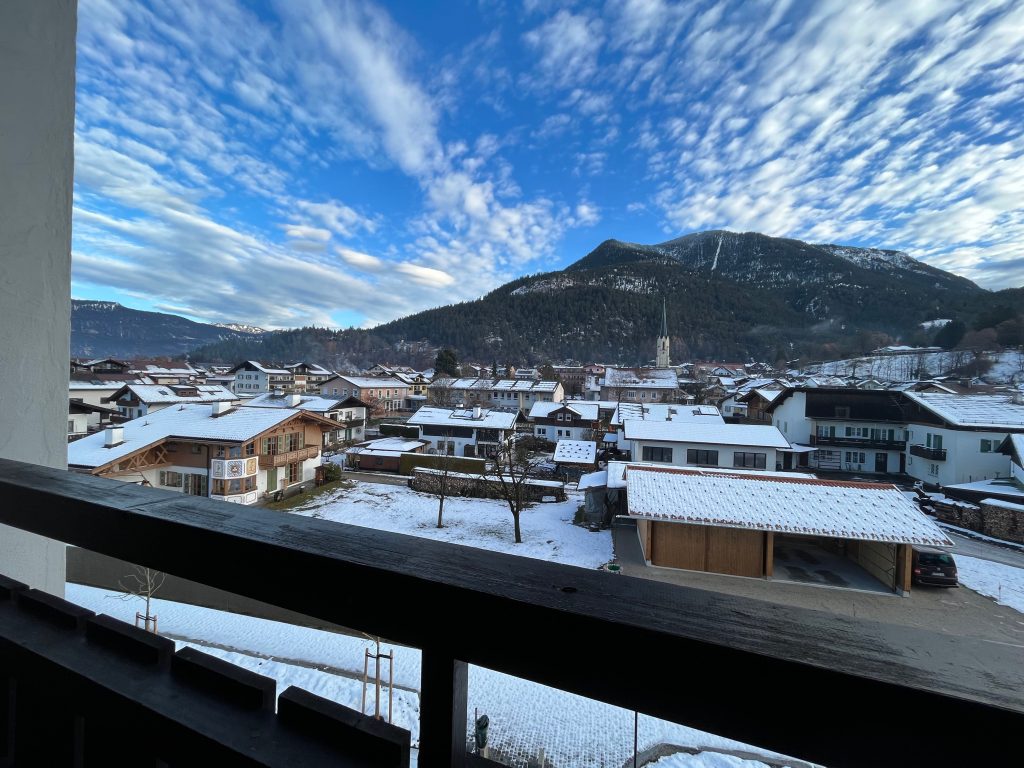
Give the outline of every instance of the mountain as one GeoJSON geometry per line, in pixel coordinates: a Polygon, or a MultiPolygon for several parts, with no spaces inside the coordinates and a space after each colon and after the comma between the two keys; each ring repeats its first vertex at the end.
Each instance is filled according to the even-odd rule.
{"type": "Polygon", "coordinates": [[[266,329],[255,326],[245,324],[233,323],[216,323],[215,326],[238,332],[243,334],[258,335],[267,333],[266,329]]]}
{"type": "Polygon", "coordinates": [[[72,300],[71,325],[71,357],[105,357],[126,358],[176,356],[202,345],[227,340],[252,340],[260,337],[254,333],[195,322],[176,315],[131,309],[114,302],[72,300]]]}
{"type": "MultiPolygon", "coordinates": [[[[802,356],[820,360],[858,354],[890,342],[931,343],[935,332],[921,328],[923,321],[955,317],[971,325],[990,316],[1002,323],[1024,316],[1024,290],[988,292],[966,279],[925,264],[899,251],[805,242],[753,233],[714,231],[696,233],[651,246],[609,239],[564,270],[518,278],[477,300],[428,310],[367,330],[289,332],[268,337],[262,344],[273,343],[280,359],[312,357],[328,365],[341,365],[336,360],[359,366],[387,360],[397,363],[431,359],[434,348],[451,345],[462,359],[523,365],[572,359],[641,364],[653,359],[663,297],[667,302],[673,359],[790,359],[802,356]]],[[[236,361],[260,349],[247,342],[226,341],[196,351],[197,359],[236,361]]]]}

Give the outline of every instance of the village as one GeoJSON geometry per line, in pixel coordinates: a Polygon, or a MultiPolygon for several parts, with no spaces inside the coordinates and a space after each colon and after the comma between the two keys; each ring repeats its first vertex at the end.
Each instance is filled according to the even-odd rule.
{"type": "MultiPolygon", "coordinates": [[[[596,364],[507,370],[467,364],[446,372],[380,364],[356,373],[337,373],[310,362],[279,365],[247,360],[232,367],[105,359],[73,362],[69,394],[68,465],[75,472],[329,521],[420,537],[623,575],[914,627],[941,627],[993,643],[1020,643],[1019,611],[1024,611],[1024,392],[952,376],[893,382],[774,371],[762,364],[713,363],[671,364],[668,330],[663,326],[652,365],[638,369],[596,364]]],[[[488,699],[497,753],[535,759],[544,737],[534,734],[532,742],[500,727],[522,715],[488,699]]],[[[86,600],[98,599],[88,591],[115,585],[101,565],[84,558],[68,574],[86,600]]],[[[179,614],[172,588],[161,594],[164,616],[179,614]]],[[[207,621],[195,612],[217,607],[214,602],[181,614],[183,623],[207,621]]],[[[415,731],[415,707],[396,721],[415,731]]],[[[448,364],[455,355],[444,349],[437,359],[448,364]]],[[[194,629],[191,642],[209,645],[194,629]]],[[[572,764],[571,748],[558,764],[572,764]]]]}

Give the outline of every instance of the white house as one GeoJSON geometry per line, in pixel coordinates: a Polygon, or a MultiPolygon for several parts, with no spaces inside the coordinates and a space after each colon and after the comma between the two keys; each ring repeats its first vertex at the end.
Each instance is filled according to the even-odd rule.
{"type": "Polygon", "coordinates": [[[323,435],[324,446],[330,446],[337,443],[363,440],[368,416],[368,406],[357,398],[326,397],[309,394],[274,392],[257,396],[243,403],[245,407],[264,408],[291,408],[310,412],[337,423],[335,429],[323,435]]]}
{"type": "Polygon", "coordinates": [[[320,384],[320,394],[324,397],[354,397],[365,403],[373,410],[390,412],[404,409],[406,400],[409,394],[410,385],[394,377],[369,377],[350,375],[336,375],[320,384]]]}
{"type": "Polygon", "coordinates": [[[638,368],[632,369],[607,367],[605,371],[600,390],[600,399],[622,402],[649,403],[675,403],[679,396],[678,377],[674,370],[667,368],[638,368]]]}
{"type": "Polygon", "coordinates": [[[488,409],[476,406],[472,408],[458,408],[422,407],[408,420],[407,425],[418,427],[420,438],[429,440],[436,452],[459,456],[479,457],[494,456],[514,433],[519,412],[488,409]]]}
{"type": "Polygon", "coordinates": [[[636,460],[680,466],[701,466],[764,470],[773,470],[780,466],[779,451],[790,449],[790,444],[779,430],[773,426],[738,424],[704,424],[681,421],[660,422],[628,419],[624,423],[624,434],[630,445],[631,456],[636,460]]]}
{"type": "MultiPolygon", "coordinates": [[[[611,427],[615,430],[615,446],[622,451],[629,450],[630,446],[624,434],[624,425],[626,420],[636,420],[656,422],[689,422],[703,424],[724,425],[725,422],[717,407],[710,405],[620,403],[616,405],[609,422],[611,427]]],[[[605,443],[613,442],[606,438],[605,443]]]]}
{"type": "Polygon", "coordinates": [[[127,384],[103,400],[113,405],[123,417],[131,419],[152,413],[174,405],[220,402],[232,403],[238,400],[238,396],[229,390],[219,385],[172,384],[127,384]]]}
{"type": "Polygon", "coordinates": [[[292,380],[292,373],[286,369],[268,367],[257,361],[243,361],[229,370],[228,374],[234,375],[235,381],[232,389],[236,394],[248,397],[286,387],[292,380]]]}
{"type": "Polygon", "coordinates": [[[211,404],[191,404],[163,409],[68,444],[68,464],[70,469],[137,484],[148,485],[193,495],[208,496],[235,503],[254,504],[262,496],[314,478],[321,461],[322,434],[334,428],[334,423],[304,410],[236,407],[222,401],[211,404]]]}

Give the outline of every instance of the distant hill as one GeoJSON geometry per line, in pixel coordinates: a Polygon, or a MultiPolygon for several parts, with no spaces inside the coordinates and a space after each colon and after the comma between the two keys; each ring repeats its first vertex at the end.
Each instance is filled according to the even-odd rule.
{"type": "Polygon", "coordinates": [[[408,362],[429,357],[428,350],[451,345],[462,359],[520,365],[574,359],[641,364],[653,359],[663,297],[667,302],[673,359],[831,359],[859,354],[892,341],[931,344],[936,332],[920,325],[936,318],[955,318],[983,329],[1024,317],[1024,289],[988,292],[966,279],[925,264],[900,251],[811,243],[753,233],[715,231],[696,233],[652,246],[609,239],[564,270],[516,279],[477,300],[428,310],[366,330],[329,331],[306,329],[250,339],[228,339],[196,350],[196,359],[235,361],[262,352],[276,360],[311,357],[329,365],[367,365],[377,361],[408,362]]]}
{"type": "Polygon", "coordinates": [[[218,326],[198,323],[176,315],[131,309],[114,302],[72,300],[71,325],[71,357],[107,357],[123,358],[177,356],[202,345],[228,340],[254,340],[261,335],[218,326]]]}

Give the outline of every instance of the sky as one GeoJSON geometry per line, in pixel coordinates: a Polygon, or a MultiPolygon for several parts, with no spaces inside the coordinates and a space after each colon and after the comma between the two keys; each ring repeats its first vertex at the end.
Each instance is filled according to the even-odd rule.
{"type": "Polygon", "coordinates": [[[722,229],[900,250],[994,290],[1024,283],[1024,2],[971,0],[669,2],[662,0],[583,2],[460,0],[377,3],[340,0],[79,0],[72,279],[75,298],[110,300],[208,322],[241,322],[265,327],[368,327],[427,308],[475,299],[514,277],[564,268],[608,238],[654,244],[698,230],[722,229]]]}

